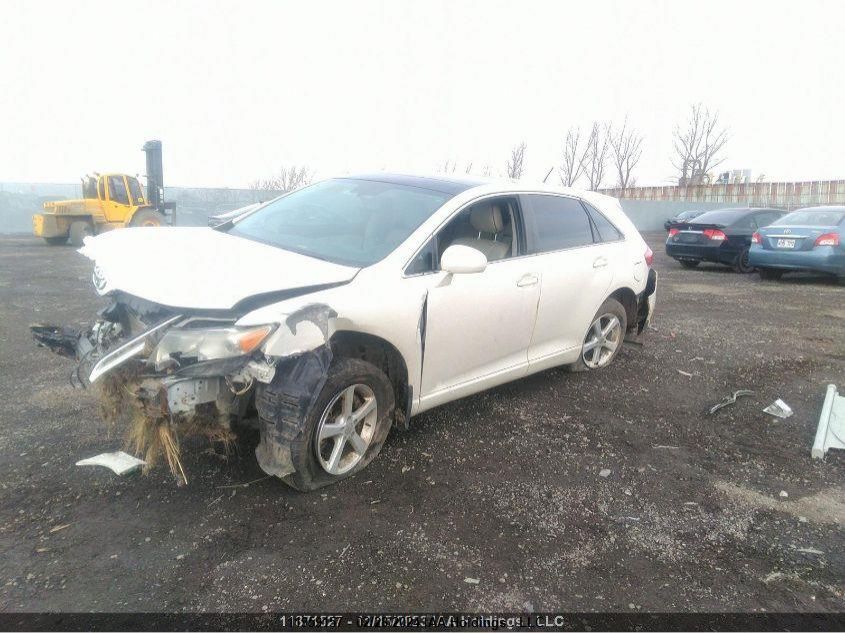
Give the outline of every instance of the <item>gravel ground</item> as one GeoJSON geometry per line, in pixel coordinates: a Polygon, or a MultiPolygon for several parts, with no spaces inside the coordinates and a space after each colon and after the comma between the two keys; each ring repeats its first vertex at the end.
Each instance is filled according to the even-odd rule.
{"type": "Polygon", "coordinates": [[[244,432],[235,455],[226,462],[199,442],[183,451],[191,485],[177,488],[167,469],[119,478],[106,469],[74,467],[75,461],[122,445],[98,420],[92,394],[69,387],[70,363],[34,346],[26,327],[34,321],[85,324],[99,305],[90,282],[90,263],[71,248],[49,247],[31,237],[0,237],[0,465],[0,611],[534,610],[539,611],[842,611],[845,606],[845,483],[845,454],[830,454],[824,462],[810,460],[810,450],[827,382],[845,383],[845,287],[807,275],[768,283],[714,266],[686,271],[663,255],[661,234],[646,235],[657,255],[658,310],[642,347],[628,346],[613,366],[599,373],[572,374],[554,369],[414,417],[409,432],[393,431],[380,457],[361,475],[315,494],[300,494],[263,475],[254,461],[255,434],[244,432]],[[703,410],[739,387],[757,394],[709,418],[703,410]],[[769,417],[760,410],[780,396],[796,411],[787,421],[769,417]]]}

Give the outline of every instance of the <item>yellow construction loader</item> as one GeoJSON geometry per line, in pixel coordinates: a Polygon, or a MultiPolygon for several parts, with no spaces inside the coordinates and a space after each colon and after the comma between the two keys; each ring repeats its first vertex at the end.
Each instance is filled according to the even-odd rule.
{"type": "Polygon", "coordinates": [[[131,226],[161,226],[168,223],[167,213],[175,210],[175,204],[162,202],[163,180],[161,141],[148,141],[143,148],[146,154],[147,174],[147,190],[146,195],[137,178],[126,174],[96,174],[83,178],[82,184],[83,195],[81,199],[46,202],[43,206],[43,213],[33,215],[33,229],[36,236],[43,237],[49,245],[64,245],[69,239],[74,246],[81,246],[85,237],[113,229],[131,226]]]}

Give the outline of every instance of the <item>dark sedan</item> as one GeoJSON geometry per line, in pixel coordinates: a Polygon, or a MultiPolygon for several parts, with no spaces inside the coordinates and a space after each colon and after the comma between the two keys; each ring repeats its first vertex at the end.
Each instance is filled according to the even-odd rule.
{"type": "Polygon", "coordinates": [[[664,228],[667,232],[674,226],[691,220],[704,213],[706,211],[698,210],[690,210],[686,211],[682,211],[664,222],[664,228]]]}
{"type": "Polygon", "coordinates": [[[806,208],[790,213],[781,218],[768,227],[762,228],[754,234],[749,259],[750,264],[758,269],[760,276],[765,279],[777,279],[785,272],[804,271],[821,272],[837,276],[841,282],[845,284],[845,235],[845,207],[840,206],[806,208]]]}
{"type": "Polygon", "coordinates": [[[753,234],[761,227],[767,226],[781,217],[785,213],[779,210],[768,208],[727,208],[704,213],[690,221],[671,227],[666,243],[666,254],[678,261],[686,268],[693,268],[703,261],[725,264],[734,268],[737,272],[746,273],[751,272],[753,268],[748,259],[753,234]]]}

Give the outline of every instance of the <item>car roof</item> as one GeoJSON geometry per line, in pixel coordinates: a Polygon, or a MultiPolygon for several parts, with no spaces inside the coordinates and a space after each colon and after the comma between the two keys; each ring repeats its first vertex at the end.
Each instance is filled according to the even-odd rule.
{"type": "Polygon", "coordinates": [[[496,180],[471,177],[452,177],[445,175],[428,176],[392,173],[365,173],[346,176],[344,178],[396,184],[415,187],[455,195],[478,186],[489,184],[496,180]]]}
{"type": "Polygon", "coordinates": [[[841,205],[819,205],[821,206],[804,207],[792,210],[788,213],[803,212],[807,211],[810,212],[831,212],[836,213],[845,212],[845,206],[841,205]]]}

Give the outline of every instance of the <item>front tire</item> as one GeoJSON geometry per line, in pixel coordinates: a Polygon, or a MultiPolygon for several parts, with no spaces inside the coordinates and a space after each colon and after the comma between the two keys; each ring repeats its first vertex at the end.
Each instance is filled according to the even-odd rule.
{"type": "Polygon", "coordinates": [[[290,453],[295,472],[283,478],[284,482],[300,491],[311,491],[351,477],[366,467],[380,451],[391,427],[394,407],[393,387],[384,372],[373,364],[357,359],[341,358],[330,367],[328,377],[317,399],[305,416],[304,429],[290,442],[290,453]]]}
{"type": "Polygon", "coordinates": [[[570,370],[574,372],[601,369],[608,366],[616,357],[621,349],[627,328],[627,315],[623,306],[615,299],[609,298],[602,305],[597,312],[586,333],[578,361],[570,365],[570,370]]]}
{"type": "Polygon", "coordinates": [[[90,236],[94,235],[94,228],[91,222],[84,220],[78,220],[71,223],[69,230],[70,241],[72,245],[79,247],[83,246],[84,238],[90,236]]]}
{"type": "Polygon", "coordinates": [[[130,223],[130,227],[158,227],[166,225],[166,218],[162,213],[154,209],[139,209],[133,216],[130,223]]]}

